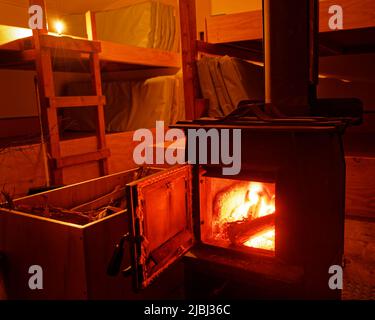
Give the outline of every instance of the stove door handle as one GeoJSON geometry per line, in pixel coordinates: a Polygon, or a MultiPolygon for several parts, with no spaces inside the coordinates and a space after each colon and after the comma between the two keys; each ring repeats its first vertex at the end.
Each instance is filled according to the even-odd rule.
{"type": "Polygon", "coordinates": [[[119,242],[116,246],[111,259],[108,266],[107,271],[107,275],[111,276],[112,277],[118,276],[120,272],[122,262],[124,254],[124,248],[125,242],[130,240],[130,234],[128,233],[121,238],[119,242]]]}

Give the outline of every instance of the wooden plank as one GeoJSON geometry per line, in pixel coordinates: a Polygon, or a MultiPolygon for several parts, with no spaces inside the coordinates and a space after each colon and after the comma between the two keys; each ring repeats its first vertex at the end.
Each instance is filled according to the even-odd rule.
{"type": "Polygon", "coordinates": [[[85,212],[93,210],[97,210],[99,208],[105,207],[115,199],[124,198],[125,200],[126,194],[124,185],[120,187],[115,189],[115,190],[108,194],[91,201],[80,205],[70,209],[71,211],[80,212],[85,212]]]}
{"type": "Polygon", "coordinates": [[[15,40],[5,43],[1,44],[0,46],[0,50],[9,51],[20,51],[24,50],[24,39],[17,39],[19,40],[15,40]]]}
{"type": "MultiPolygon", "coordinates": [[[[59,158],[61,157],[60,143],[57,110],[55,105],[48,103],[46,97],[55,97],[55,89],[52,65],[52,59],[50,49],[42,48],[40,41],[42,35],[36,33],[34,36],[34,41],[36,53],[37,89],[38,87],[37,96],[39,103],[39,110],[41,118],[43,138],[43,142],[47,142],[47,147],[49,155],[49,159],[59,158]]],[[[56,185],[61,185],[63,181],[62,171],[53,167],[53,163],[49,160],[49,176],[47,180],[47,185],[51,184],[56,185]]]]}
{"type": "Polygon", "coordinates": [[[320,1],[320,32],[325,32],[332,31],[329,27],[328,21],[332,16],[332,14],[329,14],[329,8],[333,5],[340,5],[343,9],[343,18],[344,24],[343,26],[344,30],[357,29],[366,28],[375,26],[375,1],[371,0],[326,0],[324,1],[320,1]]]}
{"type": "Polygon", "coordinates": [[[207,41],[211,43],[224,43],[248,40],[263,39],[263,28],[262,11],[251,11],[247,12],[217,16],[212,16],[207,18],[207,41]]]}
{"type": "Polygon", "coordinates": [[[83,107],[103,105],[107,102],[105,96],[73,96],[69,97],[68,96],[64,97],[54,97],[50,98],[50,103],[55,104],[57,108],[83,107]]]}
{"type": "Polygon", "coordinates": [[[153,68],[151,69],[136,70],[124,71],[120,71],[106,72],[102,73],[102,79],[105,81],[121,81],[138,80],[142,80],[146,79],[160,76],[164,76],[175,75],[181,69],[177,68],[153,68]]]}
{"type": "Polygon", "coordinates": [[[260,62],[264,60],[263,53],[258,51],[247,49],[242,48],[229,45],[214,44],[197,40],[197,48],[198,52],[205,53],[213,55],[218,55],[222,56],[227,55],[229,56],[251,61],[256,61],[260,62]]]}
{"type": "Polygon", "coordinates": [[[82,230],[68,225],[53,223],[49,221],[35,218],[31,216],[2,211],[0,214],[5,214],[5,222],[6,226],[4,235],[6,252],[12,252],[7,258],[7,266],[9,270],[7,275],[8,289],[8,294],[10,299],[31,300],[39,299],[43,300],[54,299],[87,299],[87,292],[85,270],[85,260],[82,230]],[[43,290],[30,290],[27,285],[29,278],[28,269],[33,265],[40,265],[43,269],[43,290]]]}
{"type": "Polygon", "coordinates": [[[42,48],[59,49],[67,50],[85,53],[93,53],[93,52],[97,53],[101,51],[101,45],[99,41],[92,41],[67,37],[61,37],[49,35],[40,35],[40,44],[42,48]]]}
{"type": "MultiPolygon", "coordinates": [[[[106,148],[106,128],[104,110],[104,103],[100,103],[102,104],[98,104],[97,111],[97,124],[96,128],[97,140],[97,148],[100,150],[106,148]]],[[[92,76],[92,82],[95,93],[98,97],[103,95],[102,91],[102,87],[100,67],[99,57],[97,53],[93,53],[90,58],[90,65],[92,76]]],[[[109,173],[107,157],[100,160],[99,166],[100,174],[103,176],[109,173]]]]}
{"type": "MultiPolygon", "coordinates": [[[[225,43],[249,40],[258,40],[263,38],[263,29],[262,10],[252,11],[240,13],[224,15],[207,17],[207,41],[211,43],[225,43]]],[[[343,8],[344,20],[344,30],[358,29],[375,27],[375,2],[372,0],[364,0],[360,1],[354,0],[329,0],[325,1],[320,1],[320,19],[319,28],[320,32],[327,32],[332,31],[329,27],[329,19],[333,16],[328,11],[330,6],[335,5],[339,5],[343,8]]]]}
{"type": "Polygon", "coordinates": [[[105,61],[124,63],[139,65],[149,66],[164,67],[172,67],[179,68],[181,64],[180,63],[180,57],[178,53],[158,49],[144,48],[121,44],[104,41],[101,41],[102,48],[102,52],[100,54],[100,60],[105,61]]]}
{"type": "Polygon", "coordinates": [[[97,161],[108,158],[110,155],[110,150],[108,149],[104,149],[100,150],[83,154],[69,156],[63,157],[59,159],[55,159],[55,164],[57,169],[83,164],[85,163],[97,161]]]}
{"type": "Polygon", "coordinates": [[[34,63],[36,60],[36,50],[14,51],[7,51],[3,50],[5,51],[0,51],[0,67],[3,69],[18,69],[31,70],[35,70],[35,66],[34,63]]]}
{"type": "Polygon", "coordinates": [[[180,0],[179,10],[180,8],[180,20],[182,55],[182,62],[183,76],[186,120],[192,120],[197,118],[197,112],[195,103],[196,99],[200,98],[200,87],[198,78],[198,74],[196,62],[198,57],[197,44],[196,13],[195,0],[180,0]]]}
{"type": "Polygon", "coordinates": [[[97,40],[97,29],[96,24],[95,13],[91,11],[87,11],[85,15],[86,25],[86,31],[88,40],[97,40]]]}

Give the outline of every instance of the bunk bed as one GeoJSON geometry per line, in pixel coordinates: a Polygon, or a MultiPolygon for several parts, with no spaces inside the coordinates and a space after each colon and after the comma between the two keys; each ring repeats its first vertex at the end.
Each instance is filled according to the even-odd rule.
{"type": "MultiPolygon", "coordinates": [[[[320,54],[321,56],[375,52],[375,2],[371,0],[363,0],[359,1],[353,0],[326,0],[320,2],[319,8],[320,54]],[[344,23],[342,30],[330,30],[329,21],[333,14],[329,13],[329,8],[334,5],[342,6],[344,23]]],[[[206,42],[213,44],[225,44],[236,48],[249,49],[260,54],[262,53],[263,23],[262,18],[262,10],[232,14],[212,16],[207,17],[206,22],[206,42]]]]}
{"type": "MultiPolygon", "coordinates": [[[[209,96],[205,92],[211,89],[202,85],[202,71],[199,66],[206,57],[214,57],[220,61],[221,57],[226,56],[254,63],[260,67],[264,61],[263,36],[263,19],[261,10],[234,14],[212,16],[206,17],[206,32],[197,39],[197,35],[195,11],[195,0],[180,0],[181,14],[181,25],[183,56],[184,84],[186,112],[190,119],[197,119],[207,116],[211,108],[209,96]]],[[[375,53],[375,2],[371,0],[342,0],[334,1],[320,1],[320,20],[319,51],[321,57],[333,56],[344,59],[344,55],[370,54],[375,53]],[[344,30],[329,30],[328,22],[331,15],[328,10],[331,5],[341,5],[344,12],[344,30]]],[[[369,120],[374,112],[370,105],[370,110],[365,110],[365,125],[351,129],[345,138],[347,171],[347,214],[366,219],[373,219],[375,215],[375,209],[372,203],[375,186],[372,177],[375,166],[375,150],[373,145],[375,122],[369,120]]],[[[258,82],[263,82],[263,71],[257,68],[252,80],[258,82]]],[[[345,83],[353,80],[340,76],[329,80],[345,83]]],[[[332,75],[319,74],[322,81],[332,75]]],[[[371,62],[371,57],[362,60],[371,62]]],[[[238,81],[238,86],[243,86],[238,81]]]]}
{"type": "MultiPolygon", "coordinates": [[[[99,38],[100,28],[95,17],[103,12],[87,12],[83,18],[86,37],[60,35],[49,31],[45,16],[42,31],[8,26],[0,26],[0,34],[6,35],[0,43],[0,69],[33,70],[37,72],[37,89],[43,138],[46,143],[46,151],[38,142],[25,146],[11,147],[13,151],[20,153],[20,158],[29,153],[35,161],[33,165],[37,167],[38,176],[31,179],[17,175],[8,181],[3,181],[11,188],[19,178],[26,180],[22,193],[41,181],[41,175],[47,181],[47,185],[57,186],[81,181],[115,172],[114,167],[123,170],[135,167],[130,149],[133,144],[131,132],[113,134],[106,134],[105,113],[106,98],[103,91],[102,79],[112,81],[120,81],[136,79],[146,79],[159,76],[172,76],[177,74],[181,67],[181,59],[178,47],[174,46],[172,50],[165,50],[154,47],[143,47],[99,38]],[[71,111],[88,106],[96,115],[96,136],[72,135],[68,140],[62,139],[58,114],[63,110],[71,111]],[[55,90],[54,72],[90,73],[89,80],[93,85],[90,95],[59,96],[55,90]],[[122,165],[116,165],[112,158],[119,159],[120,154],[122,165]]],[[[151,3],[163,3],[174,6],[176,27],[174,31],[178,36],[178,1],[158,0],[151,3]]],[[[45,9],[44,0],[31,0],[31,4],[39,4],[45,9]]],[[[7,163],[7,153],[1,158],[7,163]]]]}
{"type": "MultiPolygon", "coordinates": [[[[205,32],[200,34],[199,41],[196,37],[195,0],[180,1],[180,7],[185,7],[181,12],[181,20],[183,45],[183,60],[186,112],[192,120],[207,115],[207,111],[210,107],[208,97],[203,94],[206,88],[202,86],[201,72],[202,57],[219,57],[228,56],[235,59],[239,59],[260,65],[264,63],[263,32],[263,21],[262,10],[212,16],[206,17],[205,32]]],[[[321,57],[366,54],[375,53],[375,2],[371,0],[356,1],[352,0],[342,0],[336,1],[324,0],[319,2],[319,53],[321,57]],[[333,15],[328,9],[334,5],[343,7],[344,23],[342,30],[330,30],[329,21],[333,15]]],[[[338,77],[333,80],[350,82],[352,80],[338,77]]],[[[319,74],[320,79],[329,78],[332,75],[319,74]]]]}

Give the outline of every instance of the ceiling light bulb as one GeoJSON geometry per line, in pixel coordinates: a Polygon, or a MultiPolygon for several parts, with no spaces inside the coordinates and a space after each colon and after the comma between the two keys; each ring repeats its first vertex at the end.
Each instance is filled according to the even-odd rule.
{"type": "Polygon", "coordinates": [[[64,24],[61,20],[57,20],[54,25],[56,32],[60,35],[62,34],[65,28],[64,24]]]}

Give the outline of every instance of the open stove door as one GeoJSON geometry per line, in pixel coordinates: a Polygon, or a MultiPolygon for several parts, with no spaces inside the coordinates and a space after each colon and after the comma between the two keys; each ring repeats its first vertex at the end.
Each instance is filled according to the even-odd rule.
{"type": "Polygon", "coordinates": [[[131,212],[130,219],[130,236],[132,260],[132,272],[136,290],[145,289],[151,284],[153,280],[188,251],[193,246],[192,207],[192,168],[188,165],[173,168],[132,183],[127,186],[129,206],[131,212]]]}

